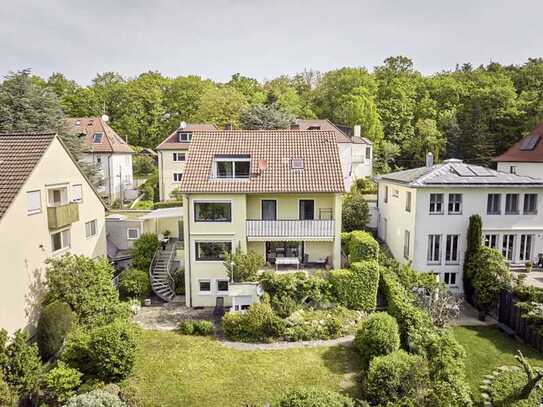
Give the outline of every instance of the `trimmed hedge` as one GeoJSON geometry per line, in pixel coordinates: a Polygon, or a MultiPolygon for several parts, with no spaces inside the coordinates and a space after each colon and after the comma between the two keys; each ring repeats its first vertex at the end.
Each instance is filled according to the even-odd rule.
{"type": "Polygon", "coordinates": [[[74,315],[69,305],[60,301],[56,301],[44,307],[38,321],[37,332],[37,341],[39,353],[43,361],[47,361],[57,355],[63,345],[64,340],[72,325],[74,319],[74,315]]]}
{"type": "Polygon", "coordinates": [[[273,406],[278,407],[354,407],[355,405],[354,401],[350,398],[339,393],[326,389],[314,387],[308,387],[289,391],[280,399],[278,403],[273,406]]]}
{"type": "Polygon", "coordinates": [[[174,207],[181,207],[183,206],[183,202],[181,201],[166,201],[162,202],[155,202],[153,205],[153,209],[171,208],[174,207]]]}
{"type": "Polygon", "coordinates": [[[379,286],[379,264],[374,260],[369,261],[364,261],[351,264],[351,269],[347,270],[343,269],[339,270],[335,270],[330,273],[330,282],[332,295],[338,303],[350,309],[356,309],[368,311],[375,309],[377,304],[377,294],[379,286]]]}
{"type": "Polygon", "coordinates": [[[268,342],[273,338],[277,338],[284,335],[286,327],[285,321],[275,315],[268,300],[251,305],[249,309],[246,313],[235,313],[231,312],[224,315],[223,320],[223,325],[225,336],[231,340],[246,342],[268,342]]]}
{"type": "Polygon", "coordinates": [[[119,280],[119,293],[122,299],[137,299],[142,301],[150,295],[152,289],[148,272],[136,269],[130,269],[121,273],[119,280]]]}
{"type": "Polygon", "coordinates": [[[370,233],[363,231],[353,231],[348,238],[342,234],[342,240],[346,240],[346,248],[348,255],[348,260],[350,264],[360,261],[369,260],[377,260],[379,252],[379,244],[370,233]]]}
{"type": "Polygon", "coordinates": [[[183,335],[190,335],[209,336],[213,334],[214,330],[214,326],[211,321],[203,320],[187,320],[180,323],[179,330],[183,335]]]}
{"type": "Polygon", "coordinates": [[[359,329],[356,334],[354,342],[356,348],[360,354],[363,366],[367,368],[374,357],[385,355],[393,352],[399,350],[400,346],[400,338],[398,325],[395,319],[387,313],[380,312],[370,315],[367,319],[363,321],[359,329]]]}

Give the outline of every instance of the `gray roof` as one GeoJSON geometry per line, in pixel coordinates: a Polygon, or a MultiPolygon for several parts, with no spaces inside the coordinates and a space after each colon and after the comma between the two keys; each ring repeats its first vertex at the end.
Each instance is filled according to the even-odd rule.
{"type": "Polygon", "coordinates": [[[428,187],[448,185],[467,186],[543,186],[543,179],[502,172],[490,169],[485,167],[463,163],[461,160],[451,159],[430,167],[423,167],[386,174],[379,176],[377,180],[390,181],[406,184],[412,187],[428,187]]]}

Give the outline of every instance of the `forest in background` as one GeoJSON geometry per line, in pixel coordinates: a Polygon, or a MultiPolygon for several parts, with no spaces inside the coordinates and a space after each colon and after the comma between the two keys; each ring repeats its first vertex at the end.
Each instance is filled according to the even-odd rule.
{"type": "MultiPolygon", "coordinates": [[[[425,76],[414,69],[413,61],[402,56],[389,58],[371,70],[361,67],[347,67],[322,73],[310,69],[292,76],[282,76],[263,82],[235,73],[227,83],[219,83],[194,75],[169,78],[157,72],[145,72],[134,78],[126,78],[117,73],[109,72],[98,74],[89,86],[82,86],[60,73],[55,73],[46,79],[31,75],[33,87],[55,95],[65,117],[109,115],[111,126],[131,144],[154,148],[183,121],[213,123],[220,127],[230,122],[236,128],[247,124],[247,111],[257,115],[273,113],[280,116],[278,123],[285,123],[284,118],[323,118],[339,124],[362,126],[362,134],[374,142],[378,171],[415,167],[423,164],[426,153],[430,151],[439,159],[453,157],[463,159],[468,162],[487,165],[492,157],[502,152],[543,120],[543,58],[530,59],[524,64],[507,66],[496,63],[478,67],[465,64],[453,70],[425,76]]],[[[0,113],[2,109],[2,95],[9,91],[9,82],[16,79],[17,72],[6,76],[0,87],[0,113]]]]}

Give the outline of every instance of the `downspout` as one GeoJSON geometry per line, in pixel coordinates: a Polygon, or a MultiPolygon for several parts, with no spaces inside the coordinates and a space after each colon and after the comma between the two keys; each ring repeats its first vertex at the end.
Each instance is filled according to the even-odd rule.
{"type": "Polygon", "coordinates": [[[189,270],[188,271],[189,291],[189,307],[192,307],[192,293],[191,258],[191,248],[190,227],[191,219],[190,210],[191,206],[190,202],[190,198],[187,194],[187,219],[183,219],[184,224],[187,229],[187,238],[185,242],[185,249],[188,256],[188,260],[185,265],[185,271],[189,270]]]}
{"type": "Polygon", "coordinates": [[[108,182],[109,186],[108,187],[109,191],[109,195],[110,199],[113,199],[112,191],[112,187],[111,182],[112,176],[111,160],[112,154],[109,154],[108,157],[108,182]]]}
{"type": "Polygon", "coordinates": [[[159,180],[160,184],[159,193],[159,199],[160,201],[164,201],[166,200],[164,196],[165,192],[164,179],[163,160],[163,152],[159,150],[160,154],[160,168],[159,175],[160,179],[159,180]]]}

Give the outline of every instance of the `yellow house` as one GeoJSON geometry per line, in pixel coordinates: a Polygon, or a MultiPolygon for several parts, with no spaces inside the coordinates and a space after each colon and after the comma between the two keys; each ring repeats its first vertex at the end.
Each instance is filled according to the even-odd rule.
{"type": "Polygon", "coordinates": [[[332,131],[265,130],[259,131],[193,131],[186,164],[180,188],[183,193],[186,297],[188,306],[213,306],[222,301],[236,310],[242,309],[254,301],[257,292],[229,281],[223,262],[225,253],[239,248],[243,251],[253,250],[265,257],[269,267],[279,271],[288,268],[340,267],[341,195],[345,190],[335,135],[332,131]]]}
{"type": "Polygon", "coordinates": [[[187,155],[191,142],[193,131],[213,131],[218,129],[212,124],[197,124],[193,123],[189,124],[182,122],[179,128],[174,131],[156,148],[158,155],[159,181],[159,195],[161,201],[172,200],[171,192],[179,188],[186,163],[187,155]]]}
{"type": "Polygon", "coordinates": [[[17,134],[13,135],[0,135],[0,257],[1,261],[0,308],[0,327],[11,333],[17,329],[24,328],[32,331],[35,326],[45,268],[45,260],[68,252],[93,258],[106,255],[105,209],[104,205],[87,179],[82,173],[56,134],[17,134]]]}

